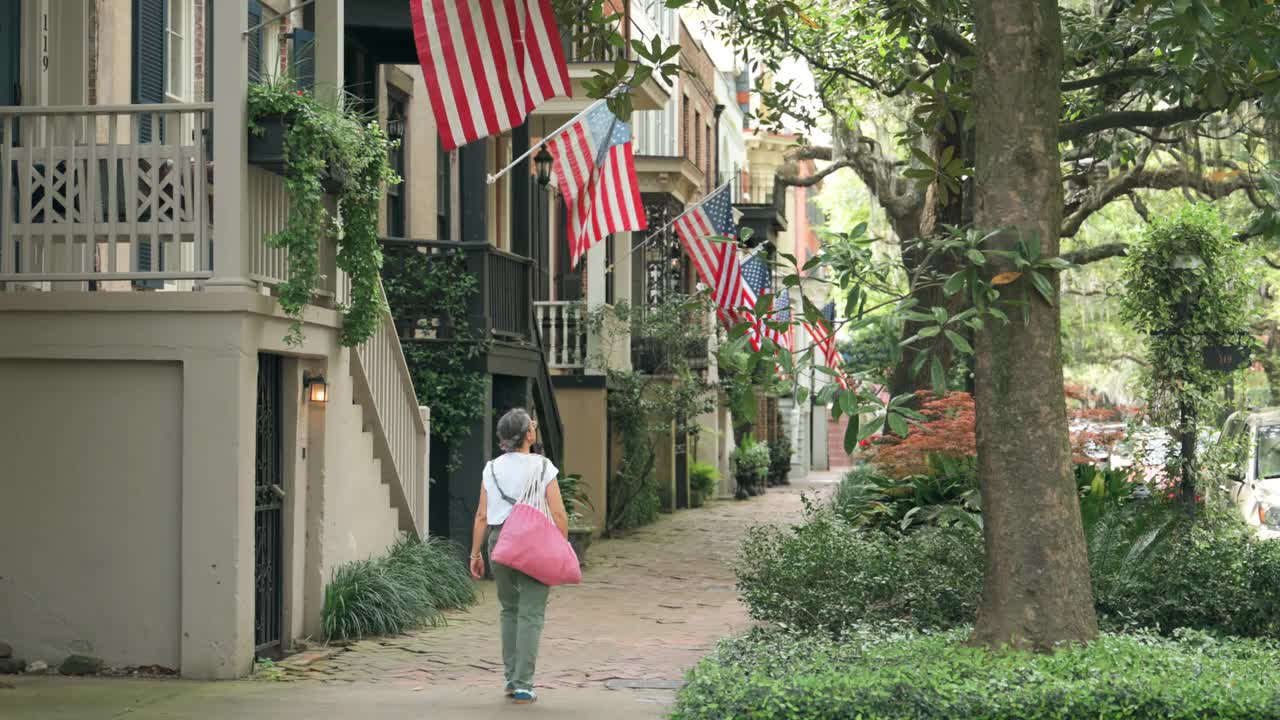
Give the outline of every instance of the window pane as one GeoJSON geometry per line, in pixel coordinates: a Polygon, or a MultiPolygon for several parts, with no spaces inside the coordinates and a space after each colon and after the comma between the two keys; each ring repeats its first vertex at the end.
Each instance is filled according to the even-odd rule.
{"type": "Polygon", "coordinates": [[[1258,430],[1257,464],[1258,472],[1258,479],[1280,477],[1280,425],[1262,426],[1258,430]]]}

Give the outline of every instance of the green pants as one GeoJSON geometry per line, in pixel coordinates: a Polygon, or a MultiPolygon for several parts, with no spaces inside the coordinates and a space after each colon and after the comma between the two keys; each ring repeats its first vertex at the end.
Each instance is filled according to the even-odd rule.
{"type": "MultiPolygon", "coordinates": [[[[521,572],[497,563],[491,563],[491,570],[496,582],[498,598],[501,606],[501,637],[507,689],[532,689],[540,638],[544,624],[545,611],[550,587],[521,572]]],[[[488,546],[491,556],[502,526],[490,526],[488,546]]]]}

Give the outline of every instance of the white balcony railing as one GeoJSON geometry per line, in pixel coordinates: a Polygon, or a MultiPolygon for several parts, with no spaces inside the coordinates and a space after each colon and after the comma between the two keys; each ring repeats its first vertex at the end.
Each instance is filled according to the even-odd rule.
{"type": "Polygon", "coordinates": [[[211,276],[212,169],[207,141],[211,121],[212,103],[120,106],[0,107],[0,283],[63,281],[162,281],[197,280],[211,276]]]}
{"type": "Polygon", "coordinates": [[[587,331],[584,308],[581,302],[567,301],[535,302],[535,318],[547,355],[548,365],[551,369],[568,370],[580,370],[586,367],[587,349],[587,331]]]}

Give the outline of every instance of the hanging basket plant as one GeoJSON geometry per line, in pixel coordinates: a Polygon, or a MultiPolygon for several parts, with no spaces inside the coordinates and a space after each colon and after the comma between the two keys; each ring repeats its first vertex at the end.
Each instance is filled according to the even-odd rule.
{"type": "Polygon", "coordinates": [[[249,86],[248,98],[251,160],[283,176],[292,203],[285,228],[268,239],[269,245],[287,250],[290,278],[277,288],[279,304],[293,321],[287,340],[292,346],[302,343],[302,314],[323,277],[319,260],[322,239],[337,238],[337,267],[349,274],[351,291],[346,305],[340,308],[343,318],[342,343],[352,347],[366,341],[377,328],[385,308],[378,283],[382,259],[378,230],[378,205],[386,185],[401,182],[389,162],[389,152],[398,142],[389,140],[376,121],[354,112],[344,97],[336,103],[324,103],[309,90],[299,89],[288,79],[249,86]],[[331,213],[324,200],[328,194],[336,197],[336,211],[331,213]]]}

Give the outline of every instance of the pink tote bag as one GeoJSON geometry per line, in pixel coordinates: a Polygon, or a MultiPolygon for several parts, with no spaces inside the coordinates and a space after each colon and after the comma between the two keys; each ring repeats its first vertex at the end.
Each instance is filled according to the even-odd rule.
{"type": "Polygon", "coordinates": [[[579,584],[582,577],[579,561],[572,547],[550,518],[545,498],[545,485],[543,474],[539,471],[538,476],[527,483],[525,491],[504,523],[497,542],[491,555],[491,560],[524,573],[548,586],[579,584]]]}

